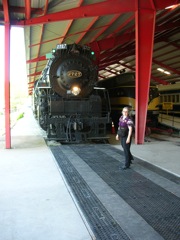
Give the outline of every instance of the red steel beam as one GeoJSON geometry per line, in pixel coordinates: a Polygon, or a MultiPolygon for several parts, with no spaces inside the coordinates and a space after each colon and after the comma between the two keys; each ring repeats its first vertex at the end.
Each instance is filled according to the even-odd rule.
{"type": "Polygon", "coordinates": [[[120,36],[108,38],[95,42],[90,43],[88,44],[93,50],[94,45],[98,44],[98,47],[100,52],[103,51],[114,48],[115,47],[121,44],[125,44],[123,43],[129,42],[133,40],[134,40],[134,34],[130,33],[125,34],[120,36]]]}
{"type": "MultiPolygon", "coordinates": [[[[39,35],[40,43],[42,40],[45,26],[44,25],[44,23],[41,28],[41,30],[39,35]]],[[[48,1],[50,0],[46,0],[44,8],[44,16],[47,12],[48,6],[48,1]]],[[[34,73],[36,75],[28,75],[31,76],[36,76],[37,75],[36,72],[37,67],[37,63],[36,61],[34,73]]],[[[38,48],[37,52],[37,56],[39,56],[40,51],[41,47],[41,45],[39,45],[38,48]]],[[[25,0],[28,1],[30,0],[25,0]]]]}
{"type": "Polygon", "coordinates": [[[39,17],[28,20],[16,21],[12,21],[13,26],[14,25],[23,25],[29,26],[27,25],[45,24],[51,22],[61,21],[66,20],[77,19],[81,18],[90,17],[103,16],[111,14],[116,14],[123,13],[131,11],[135,11],[135,7],[134,0],[125,0],[127,1],[121,0],[113,0],[113,8],[112,5],[112,1],[106,1],[98,3],[91,4],[71,9],[54,13],[39,17]]]}
{"type": "MultiPolygon", "coordinates": [[[[120,52],[117,56],[109,56],[109,58],[101,60],[101,54],[100,57],[99,67],[102,68],[102,66],[108,66],[108,65],[117,63],[123,59],[129,56],[134,56],[135,54],[134,49],[129,49],[129,51],[124,53],[123,51],[122,55],[120,52]]],[[[103,55],[104,57],[104,54],[103,55]]]]}
{"type": "Polygon", "coordinates": [[[6,145],[6,149],[10,149],[11,147],[11,138],[10,121],[10,24],[6,23],[4,27],[5,27],[5,131],[6,145]]]}
{"type": "Polygon", "coordinates": [[[41,61],[47,60],[46,57],[47,56],[42,56],[29,60],[26,61],[27,64],[30,63],[41,61]]]}
{"type": "Polygon", "coordinates": [[[141,5],[143,0],[136,0],[137,6],[137,10],[135,14],[136,44],[136,106],[135,127],[136,125],[135,142],[137,144],[143,144],[144,142],[145,131],[146,123],[147,111],[148,101],[148,97],[150,82],[151,71],[154,39],[155,20],[156,14],[155,10],[142,9],[141,5]]]}
{"type": "Polygon", "coordinates": [[[33,86],[29,86],[28,89],[29,90],[33,89],[34,88],[34,84],[33,86]]]}
{"type": "Polygon", "coordinates": [[[28,82],[28,85],[33,84],[34,84],[35,81],[31,81],[33,82],[28,82]]]}
{"type": "Polygon", "coordinates": [[[5,26],[4,24],[5,32],[5,39],[4,44],[5,42],[4,50],[5,50],[4,54],[5,66],[4,84],[5,90],[5,139],[6,149],[10,149],[11,147],[11,139],[10,120],[10,22],[8,8],[8,0],[3,0],[4,17],[5,21],[5,26]]]}
{"type": "Polygon", "coordinates": [[[179,40],[173,41],[175,42],[170,42],[167,40],[164,41],[168,43],[168,45],[171,45],[175,47],[179,50],[180,50],[180,45],[176,44],[176,41],[178,42],[179,40]]]}
{"type": "MultiPolygon", "coordinates": [[[[18,13],[25,13],[25,7],[10,6],[8,7],[9,11],[9,12],[18,13]]],[[[42,10],[44,9],[38,8],[31,8],[32,15],[33,14],[42,15],[44,11],[42,10]]],[[[2,6],[0,6],[0,12],[3,12],[4,10],[2,6]]]]}
{"type": "Polygon", "coordinates": [[[130,33],[127,33],[120,36],[118,36],[114,38],[113,37],[104,39],[96,42],[93,42],[89,43],[89,45],[93,50],[93,46],[94,44],[96,45],[98,44],[99,51],[103,51],[114,48],[115,47],[121,44],[121,45],[128,42],[128,43],[132,41],[134,41],[135,37],[134,39],[134,32],[130,33]]]}
{"type": "MultiPolygon", "coordinates": [[[[177,2],[170,0],[166,1],[165,0],[163,4],[156,3],[158,2],[160,2],[156,0],[155,2],[154,0],[155,4],[156,5],[152,4],[154,2],[150,1],[146,1],[146,3],[143,2],[143,5],[139,8],[146,8],[146,7],[154,9],[159,7],[161,5],[161,7],[166,5],[167,7],[171,1],[171,3],[170,5],[171,5],[178,2],[180,1],[175,1],[177,2]]],[[[113,1],[113,5],[114,3],[115,2],[119,2],[117,1],[113,1]]],[[[88,5],[90,9],[91,6],[92,5],[88,5]]],[[[86,17],[88,16],[83,16],[86,17]]],[[[123,2],[122,4],[124,4],[123,2]]],[[[124,9],[124,6],[123,7],[124,9]]]]}
{"type": "MultiPolygon", "coordinates": [[[[62,41],[60,40],[59,42],[60,44],[63,40],[64,38],[68,38],[72,36],[80,34],[85,32],[86,31],[81,31],[71,34],[67,34],[66,36],[67,31],[67,30],[66,30],[63,36],[58,36],[60,37],[55,38],[45,41],[40,42],[35,44],[29,45],[29,47],[33,47],[39,45],[40,45],[54,41],[58,40],[58,39],[62,39],[62,41]]],[[[106,25],[90,29],[89,31],[94,31],[98,29],[103,28],[107,26],[109,27],[111,25],[108,25],[110,24],[106,25]]],[[[69,29],[73,20],[68,24],[68,25],[67,29],[69,29]]]]}
{"type": "MultiPolygon", "coordinates": [[[[162,0],[164,1],[160,0],[153,0],[154,4],[157,11],[158,10],[165,9],[167,7],[175,5],[173,6],[177,7],[175,6],[180,3],[180,1],[178,0],[162,0]]],[[[151,1],[153,1],[151,0],[149,0],[151,1]]]]}
{"type": "Polygon", "coordinates": [[[31,0],[25,0],[25,17],[28,21],[30,19],[31,15],[31,0]]]}
{"type": "MultiPolygon", "coordinates": [[[[98,49],[98,50],[99,52],[113,48],[118,45],[128,41],[134,40],[134,35],[131,33],[129,33],[122,36],[119,36],[115,38],[114,37],[101,40],[97,42],[93,42],[88,44],[94,51],[98,49]],[[98,45],[98,48],[97,47],[98,45]]],[[[26,63],[28,63],[40,61],[46,60],[46,56],[40,56],[42,57],[35,58],[27,61],[26,63]]],[[[96,53],[97,55],[97,52],[96,53]]]]}
{"type": "Polygon", "coordinates": [[[159,26],[157,23],[155,31],[158,33],[158,32],[162,32],[166,30],[170,30],[175,28],[179,28],[180,24],[180,20],[178,19],[177,21],[173,22],[169,22],[165,24],[159,26]]]}
{"type": "Polygon", "coordinates": [[[152,79],[156,82],[160,84],[166,85],[170,84],[168,82],[161,79],[153,76],[151,74],[151,79],[152,79]]]}
{"type": "Polygon", "coordinates": [[[41,71],[37,72],[35,72],[31,74],[27,75],[27,77],[30,77],[39,75],[43,72],[41,71]]]}
{"type": "MultiPolygon", "coordinates": [[[[176,54],[177,53],[177,49],[173,49],[175,50],[170,50],[165,53],[161,54],[156,56],[156,58],[158,58],[162,56],[163,56],[163,62],[170,61],[170,60],[175,60],[177,57],[179,63],[179,55],[169,57],[169,54],[175,53],[176,54]]],[[[174,61],[173,62],[174,65],[174,61]]]]}
{"type": "MultiPolygon", "coordinates": [[[[117,14],[129,12],[134,12],[136,11],[135,2],[134,0],[113,0],[113,8],[112,5],[112,1],[106,1],[98,3],[91,4],[59,12],[49,14],[35,18],[27,20],[16,21],[12,21],[13,26],[14,25],[24,25],[28,26],[29,25],[44,24],[52,22],[75,19],[90,17],[102,16],[112,14],[117,14]]],[[[154,3],[153,5],[151,0],[147,1],[142,1],[142,5],[141,8],[146,9],[150,9],[155,10],[154,7],[157,10],[163,9],[168,6],[178,4],[180,0],[154,0],[155,5],[154,3]]]]}
{"type": "Polygon", "coordinates": [[[134,14],[131,16],[125,21],[114,31],[113,30],[113,34],[110,35],[110,37],[114,35],[119,32],[120,32],[121,28],[122,30],[123,28],[124,27],[135,18],[134,14]]]}
{"type": "MultiPolygon", "coordinates": [[[[59,38],[59,44],[60,44],[65,40],[63,39],[68,38],[68,34],[67,34],[70,28],[73,23],[73,19],[69,20],[69,21],[68,25],[63,34],[63,38],[62,36],[60,37],[59,38]]],[[[82,5],[83,1],[84,0],[80,0],[77,7],[80,7],[82,5]]],[[[84,31],[83,33],[85,33],[84,31]]]]}
{"type": "MultiPolygon", "coordinates": [[[[39,45],[45,44],[49,42],[55,41],[59,39],[60,39],[59,43],[61,43],[62,42],[64,38],[69,38],[69,37],[83,33],[86,33],[86,31],[82,31],[74,33],[75,34],[70,34],[66,35],[73,21],[72,19],[68,25],[66,32],[62,36],[45,41],[42,41],[38,43],[30,45],[29,47],[33,47],[39,45]]],[[[91,38],[91,43],[95,41],[100,35],[101,34],[117,19],[119,15],[116,15],[113,19],[113,20],[109,22],[109,24],[95,28],[90,29],[87,31],[93,31],[101,28],[100,32],[92,39],[91,38]]],[[[168,29],[171,29],[177,27],[178,29],[179,25],[179,21],[178,21],[174,23],[170,23],[166,25],[160,26],[156,26],[156,32],[164,31],[168,29]]],[[[127,23],[133,19],[135,17],[133,16],[127,20],[127,23]]],[[[120,28],[120,30],[122,26],[121,25],[118,29],[120,28]]],[[[127,35],[125,34],[124,34],[120,36],[123,37],[123,35],[127,35]]],[[[163,39],[162,41],[167,41],[163,39]]],[[[115,33],[117,30],[116,28],[115,33]]],[[[133,32],[132,33],[133,35],[133,32]]]]}
{"type": "Polygon", "coordinates": [[[175,69],[160,62],[154,59],[153,58],[153,63],[154,63],[162,67],[167,69],[172,72],[177,74],[180,75],[180,71],[179,71],[175,69]]]}
{"type": "Polygon", "coordinates": [[[80,42],[85,35],[91,28],[96,21],[97,21],[99,17],[94,17],[92,21],[90,23],[86,28],[85,32],[81,34],[81,35],[76,41],[77,44],[80,42]]]}
{"type": "Polygon", "coordinates": [[[110,28],[111,24],[112,24],[118,19],[120,15],[118,14],[116,14],[111,20],[108,24],[108,25],[101,27],[103,28],[99,31],[97,31],[99,32],[92,37],[94,38],[91,38],[91,42],[95,41],[100,35],[108,29],[109,26],[110,28]]]}

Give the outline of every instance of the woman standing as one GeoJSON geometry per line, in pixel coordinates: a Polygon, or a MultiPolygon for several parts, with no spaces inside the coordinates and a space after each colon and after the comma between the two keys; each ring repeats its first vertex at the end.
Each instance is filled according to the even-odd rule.
{"type": "Polygon", "coordinates": [[[134,125],[132,120],[129,116],[129,111],[128,107],[124,107],[122,111],[122,115],[119,119],[119,123],[118,132],[116,136],[116,140],[119,140],[120,137],[122,147],[124,151],[125,159],[125,164],[123,168],[122,169],[124,170],[129,168],[131,163],[131,160],[133,160],[133,157],[130,151],[131,142],[132,138],[133,126],[134,125]]]}

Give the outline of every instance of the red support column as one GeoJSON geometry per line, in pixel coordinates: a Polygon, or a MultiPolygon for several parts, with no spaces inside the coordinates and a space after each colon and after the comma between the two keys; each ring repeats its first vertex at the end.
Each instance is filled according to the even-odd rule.
{"type": "Polygon", "coordinates": [[[9,23],[5,23],[5,80],[4,78],[5,84],[5,132],[6,148],[9,149],[11,148],[11,143],[10,126],[10,25],[9,23]]]}
{"type": "Polygon", "coordinates": [[[144,139],[146,123],[147,112],[148,100],[150,81],[152,61],[154,38],[155,18],[156,14],[155,10],[151,9],[141,9],[139,5],[135,14],[136,39],[136,120],[136,124],[135,144],[144,144],[144,139]]]}

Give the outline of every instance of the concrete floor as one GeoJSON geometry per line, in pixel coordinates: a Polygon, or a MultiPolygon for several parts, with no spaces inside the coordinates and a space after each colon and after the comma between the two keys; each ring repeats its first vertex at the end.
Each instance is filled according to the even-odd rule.
{"type": "MultiPolygon", "coordinates": [[[[5,149],[5,142],[4,136],[0,138],[0,191],[1,195],[0,200],[0,240],[47,240],[51,239],[56,240],[84,240],[95,239],[93,234],[69,188],[64,178],[62,173],[57,166],[53,156],[46,144],[43,138],[43,132],[39,127],[33,116],[30,108],[26,108],[24,118],[20,119],[12,130],[12,149],[5,149]]],[[[135,145],[133,141],[131,149],[134,156],[149,162],[174,174],[180,177],[180,161],[179,154],[180,138],[169,138],[165,135],[165,139],[157,140],[156,137],[150,139],[142,145],[135,145]]],[[[115,135],[110,135],[110,144],[117,148],[121,149],[120,142],[115,140],[115,135]]]]}
{"type": "MultiPolygon", "coordinates": [[[[160,135],[153,133],[155,134],[151,134],[151,136],[146,138],[147,142],[146,140],[143,145],[138,145],[134,143],[134,139],[132,140],[131,151],[132,155],[156,166],[179,177],[180,177],[180,137],[173,137],[169,135],[160,135]]],[[[110,135],[110,144],[111,144],[117,148],[123,150],[121,146],[120,147],[120,142],[115,140],[115,136],[114,135],[110,135]]]]}
{"type": "Polygon", "coordinates": [[[70,190],[61,172],[57,166],[53,156],[51,152],[48,148],[42,136],[43,132],[39,128],[29,108],[25,114],[24,118],[19,120],[15,127],[12,130],[12,149],[4,149],[4,137],[0,138],[0,189],[0,240],[74,240],[85,240],[94,239],[94,236],[70,190]]]}

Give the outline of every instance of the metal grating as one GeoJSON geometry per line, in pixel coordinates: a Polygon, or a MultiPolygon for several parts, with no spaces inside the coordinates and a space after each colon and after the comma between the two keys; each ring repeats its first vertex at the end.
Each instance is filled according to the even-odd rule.
{"type": "Polygon", "coordinates": [[[63,152],[60,149],[64,146],[59,147],[51,147],[51,150],[55,157],[59,166],[60,167],[76,198],[81,208],[89,222],[97,240],[122,240],[120,239],[128,240],[129,238],[113,218],[110,214],[101,203],[74,167],[63,152]]]}
{"type": "MultiPolygon", "coordinates": [[[[180,202],[179,198],[132,170],[124,171],[119,172],[118,168],[120,164],[117,160],[122,155],[121,151],[111,147],[110,145],[76,145],[67,146],[69,147],[80,157],[120,196],[140,215],[145,219],[147,223],[153,227],[164,239],[169,239],[173,240],[180,239],[180,202]]],[[[83,179],[75,169],[66,156],[61,150],[61,149],[65,150],[66,146],[62,146],[58,147],[50,147],[60,167],[64,173],[79,203],[90,223],[94,232],[98,239],[129,239],[127,235],[122,230],[120,227],[102,205],[83,179]]]]}
{"type": "MultiPolygon", "coordinates": [[[[138,158],[135,158],[136,161],[135,162],[144,167],[150,170],[167,179],[177,184],[180,184],[180,178],[172,174],[171,173],[164,170],[148,162],[146,162],[138,158]]],[[[111,156],[116,155],[116,159],[120,159],[119,156],[124,156],[124,155],[123,151],[120,150],[111,146],[105,147],[101,146],[103,147],[103,152],[111,156]]]]}
{"type": "MultiPolygon", "coordinates": [[[[124,171],[117,171],[120,164],[112,155],[112,146],[104,145],[72,145],[71,147],[73,151],[87,163],[102,179],[140,215],[145,219],[147,223],[153,227],[164,239],[175,240],[180,239],[180,202],[179,198],[154,183],[138,173],[132,170],[124,171]]],[[[120,155],[123,153],[119,151],[120,155]]],[[[114,147],[113,151],[115,151],[114,147]]]]}

